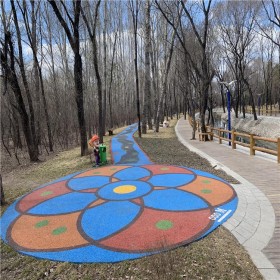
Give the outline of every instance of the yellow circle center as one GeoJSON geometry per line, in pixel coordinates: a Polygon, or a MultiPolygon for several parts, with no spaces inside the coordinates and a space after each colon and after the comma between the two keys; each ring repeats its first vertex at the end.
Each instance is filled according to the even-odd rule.
{"type": "Polygon", "coordinates": [[[113,189],[115,190],[112,190],[116,193],[121,194],[125,194],[133,192],[136,190],[136,187],[132,185],[121,185],[123,186],[119,186],[113,189]]]}

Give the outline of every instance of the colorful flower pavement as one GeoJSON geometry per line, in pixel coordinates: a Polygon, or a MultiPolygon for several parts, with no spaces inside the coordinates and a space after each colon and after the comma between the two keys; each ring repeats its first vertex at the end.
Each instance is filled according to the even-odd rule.
{"type": "Polygon", "coordinates": [[[204,237],[228,219],[236,209],[238,201],[235,191],[227,182],[211,174],[182,166],[164,165],[153,164],[135,142],[133,136],[137,129],[137,125],[132,125],[112,139],[111,149],[114,165],[97,168],[69,175],[42,186],[14,202],[6,211],[1,218],[1,236],[4,241],[20,253],[43,259],[80,263],[89,262],[115,262],[142,257],[181,246],[204,237]]]}

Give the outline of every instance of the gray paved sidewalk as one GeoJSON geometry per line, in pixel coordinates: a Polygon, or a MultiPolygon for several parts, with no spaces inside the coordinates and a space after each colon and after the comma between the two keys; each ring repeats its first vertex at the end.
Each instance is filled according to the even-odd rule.
{"type": "Polygon", "coordinates": [[[258,157],[234,150],[225,145],[218,144],[217,142],[203,142],[196,140],[190,140],[192,129],[187,120],[181,118],[178,122],[175,129],[178,138],[186,147],[207,159],[211,163],[213,167],[222,169],[230,175],[238,180],[241,184],[232,184],[238,195],[239,201],[237,210],[234,214],[224,225],[232,233],[248,252],[251,258],[266,280],[280,280],[280,187],[280,165],[273,161],[258,157]]]}

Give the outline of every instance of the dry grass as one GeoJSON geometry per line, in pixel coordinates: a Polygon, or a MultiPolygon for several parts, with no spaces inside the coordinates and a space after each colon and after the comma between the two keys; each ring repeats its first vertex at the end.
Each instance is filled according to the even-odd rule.
{"type": "MultiPolygon", "coordinates": [[[[253,264],[245,250],[225,228],[220,227],[198,242],[163,253],[131,261],[126,261],[113,264],[74,264],[41,260],[21,255],[5,244],[1,242],[1,279],[57,279],[65,280],[88,279],[93,280],[104,279],[146,279],[165,280],[188,279],[192,280],[201,279],[262,279],[261,275],[253,264]]],[[[72,150],[60,153],[49,161],[16,170],[8,174],[4,174],[4,187],[7,200],[9,204],[21,195],[33,189],[38,185],[52,180],[64,175],[77,171],[90,168],[91,164],[88,157],[80,158],[78,148],[72,150]]],[[[214,173],[214,169],[204,160],[189,151],[178,142],[174,133],[175,121],[171,121],[171,127],[167,129],[162,128],[157,135],[151,131],[141,139],[135,138],[155,163],[164,163],[188,166],[214,173]]],[[[225,174],[217,171],[217,175],[226,179],[233,180],[225,174]]],[[[108,147],[110,138],[106,136],[105,141],[108,147]]]]}
{"type": "MultiPolygon", "coordinates": [[[[83,157],[80,156],[80,146],[69,150],[57,153],[52,155],[45,161],[37,163],[32,163],[21,165],[9,172],[2,174],[6,201],[9,204],[20,196],[32,190],[40,185],[51,181],[63,176],[80,171],[88,169],[92,167],[90,160],[90,154],[83,157]]],[[[105,135],[104,139],[104,143],[108,148],[110,145],[111,137],[105,135]]],[[[109,165],[111,162],[111,157],[110,153],[107,153],[107,158],[109,165]]],[[[119,133],[123,128],[115,130],[115,133],[119,133]]],[[[91,148],[89,147],[89,153],[91,148]]]]}

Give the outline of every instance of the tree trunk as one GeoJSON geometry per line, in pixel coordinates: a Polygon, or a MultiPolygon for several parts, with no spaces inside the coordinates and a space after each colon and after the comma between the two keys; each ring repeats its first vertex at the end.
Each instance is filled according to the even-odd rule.
{"type": "Polygon", "coordinates": [[[5,196],[2,183],[2,174],[0,174],[0,193],[1,205],[2,207],[5,203],[5,196]]]}
{"type": "Polygon", "coordinates": [[[190,104],[191,102],[190,109],[191,113],[192,125],[193,123],[192,128],[193,128],[192,131],[192,136],[191,140],[196,140],[195,135],[197,129],[195,115],[195,108],[192,96],[191,98],[191,100],[190,104]]]}
{"type": "Polygon", "coordinates": [[[46,12],[46,21],[48,33],[48,40],[50,51],[51,66],[51,70],[53,86],[53,93],[56,99],[55,98],[56,107],[56,111],[58,119],[59,121],[60,119],[60,105],[58,91],[58,86],[57,77],[55,69],[54,54],[53,47],[54,43],[53,45],[52,25],[52,21],[51,21],[47,6],[45,6],[46,12]]]}
{"type": "Polygon", "coordinates": [[[138,120],[138,134],[140,139],[141,137],[141,124],[140,105],[140,99],[139,86],[138,67],[138,54],[137,39],[138,17],[139,9],[139,5],[138,0],[136,0],[136,6],[134,10],[134,5],[133,0],[130,0],[133,2],[130,2],[132,15],[133,22],[134,42],[134,61],[135,75],[135,79],[136,99],[137,116],[138,120]]]}
{"type": "Polygon", "coordinates": [[[107,90],[107,42],[106,38],[107,26],[107,1],[104,1],[104,20],[103,39],[103,53],[104,51],[103,58],[103,64],[104,70],[103,75],[104,79],[103,96],[102,123],[100,124],[102,128],[102,134],[105,135],[106,117],[106,108],[107,90]]]}
{"type": "Polygon", "coordinates": [[[167,59],[167,61],[164,72],[162,90],[159,99],[156,117],[155,124],[155,131],[158,132],[159,132],[159,126],[161,114],[164,108],[163,105],[164,105],[163,102],[165,98],[167,90],[167,85],[168,77],[170,69],[172,57],[175,38],[176,33],[173,31],[171,42],[167,59]]]}
{"type": "MultiPolygon", "coordinates": [[[[46,121],[48,137],[49,147],[50,152],[53,152],[53,138],[51,129],[51,125],[49,113],[45,92],[44,80],[43,78],[42,69],[42,65],[39,64],[38,58],[35,60],[37,60],[39,73],[41,88],[41,92],[43,101],[43,105],[46,121]]],[[[43,53],[42,50],[42,40],[41,41],[41,53],[43,53]]],[[[40,34],[41,32],[41,23],[40,25],[40,34]]],[[[41,38],[42,38],[42,34],[41,33],[41,38]]]]}
{"type": "Polygon", "coordinates": [[[147,132],[147,122],[150,130],[152,128],[151,115],[151,78],[150,74],[151,70],[150,64],[151,52],[151,31],[150,20],[151,4],[150,0],[146,0],[145,7],[145,79],[144,100],[143,112],[142,129],[142,133],[146,134],[147,132]]]}
{"type": "MultiPolygon", "coordinates": [[[[200,108],[200,118],[201,128],[201,132],[205,133],[206,131],[205,119],[205,115],[207,108],[208,97],[209,85],[210,85],[209,78],[206,70],[206,72],[203,76],[202,81],[201,94],[200,101],[201,99],[200,108]]],[[[208,140],[208,139],[207,135],[205,139],[208,140]]],[[[203,68],[203,65],[202,66],[203,68]]]]}
{"type": "Polygon", "coordinates": [[[4,76],[7,80],[10,85],[15,97],[17,104],[17,109],[19,113],[21,118],[22,126],[26,141],[28,149],[29,156],[31,161],[38,161],[38,156],[39,154],[38,147],[34,140],[32,132],[30,126],[30,121],[25,105],[18,79],[16,75],[15,64],[14,50],[11,36],[10,32],[5,32],[5,43],[6,51],[5,49],[6,54],[4,54],[2,50],[0,50],[1,62],[2,68],[4,72],[4,76]],[[10,55],[10,66],[8,63],[7,56],[8,52],[10,55]]]}
{"type": "Polygon", "coordinates": [[[82,10],[81,10],[83,18],[85,23],[91,40],[92,46],[93,61],[97,82],[98,102],[98,133],[100,141],[100,143],[103,143],[103,134],[104,134],[102,125],[103,119],[103,112],[102,91],[102,81],[100,75],[98,63],[97,38],[96,40],[96,28],[97,24],[98,12],[101,0],[99,0],[96,4],[94,17],[92,25],[93,25],[91,29],[87,18],[82,8],[82,10]]]}
{"type": "Polygon", "coordinates": [[[78,113],[78,117],[80,133],[81,145],[81,156],[85,156],[87,153],[87,146],[86,127],[84,115],[84,111],[83,92],[83,85],[82,76],[83,78],[82,69],[82,61],[81,57],[79,53],[75,53],[74,62],[74,76],[76,95],[76,101],[78,113]]]}
{"type": "Polygon", "coordinates": [[[112,106],[112,95],[111,91],[112,87],[113,76],[114,60],[116,51],[117,33],[119,32],[116,32],[113,46],[113,53],[111,65],[110,76],[109,93],[108,91],[109,103],[109,128],[112,129],[113,129],[113,123],[112,106]]]}
{"type": "MultiPolygon", "coordinates": [[[[57,6],[55,1],[48,0],[54,11],[58,19],[65,31],[68,39],[70,43],[72,49],[74,53],[74,78],[77,108],[79,128],[81,144],[81,156],[85,156],[88,150],[86,130],[86,125],[84,116],[83,91],[83,87],[82,60],[80,54],[80,40],[79,35],[80,21],[79,23],[81,12],[81,1],[77,0],[74,2],[74,19],[75,20],[71,19],[73,34],[71,32],[66,22],[63,18],[57,6]]],[[[68,11],[67,16],[69,17],[68,11]]]]}
{"type": "Polygon", "coordinates": [[[253,96],[253,92],[250,85],[249,84],[246,78],[242,77],[244,82],[248,89],[252,104],[252,111],[254,118],[254,120],[257,120],[258,119],[257,116],[255,108],[255,104],[253,96]]]}
{"type": "MultiPolygon", "coordinates": [[[[35,79],[35,90],[37,99],[36,101],[38,109],[37,110],[37,115],[40,116],[40,84],[41,86],[41,90],[43,101],[44,111],[46,119],[49,144],[50,151],[53,151],[52,136],[50,125],[49,117],[46,100],[43,80],[41,68],[38,61],[37,52],[37,37],[36,30],[37,26],[36,21],[37,21],[35,9],[35,2],[31,1],[32,10],[31,11],[31,30],[30,30],[28,17],[27,12],[26,5],[24,5],[23,10],[20,6],[22,12],[28,37],[33,54],[33,60],[34,64],[33,71],[35,79]]],[[[38,144],[40,140],[40,126],[39,117],[37,122],[38,140],[38,144]]]]}
{"type": "MultiPolygon", "coordinates": [[[[12,71],[10,79],[10,83],[13,83],[14,88],[17,93],[13,92],[20,96],[18,100],[22,99],[22,103],[19,105],[24,107],[21,109],[26,112],[26,116],[21,116],[21,120],[26,124],[23,126],[27,126],[24,131],[25,138],[28,135],[29,140],[27,144],[28,146],[29,156],[31,161],[38,161],[39,152],[38,145],[38,135],[36,131],[35,122],[35,116],[33,104],[29,87],[27,80],[24,64],[23,58],[21,33],[18,22],[16,10],[13,1],[11,1],[11,4],[14,20],[16,30],[18,46],[19,58],[19,66],[23,83],[25,90],[27,98],[28,105],[30,116],[30,120],[23,100],[23,99],[20,87],[18,83],[18,79],[16,75],[14,61],[14,50],[12,45],[12,41],[11,34],[7,31],[5,35],[5,39],[7,44],[10,44],[11,68],[8,68],[12,71]]],[[[5,62],[8,63],[8,61],[5,62]]]]}
{"type": "Polygon", "coordinates": [[[157,84],[158,79],[157,77],[158,71],[155,56],[156,55],[155,52],[156,52],[155,47],[151,54],[151,59],[152,77],[152,85],[154,98],[154,102],[153,106],[154,110],[153,110],[154,112],[152,116],[153,120],[154,124],[155,123],[156,115],[156,109],[158,105],[158,82],[157,84]]]}

